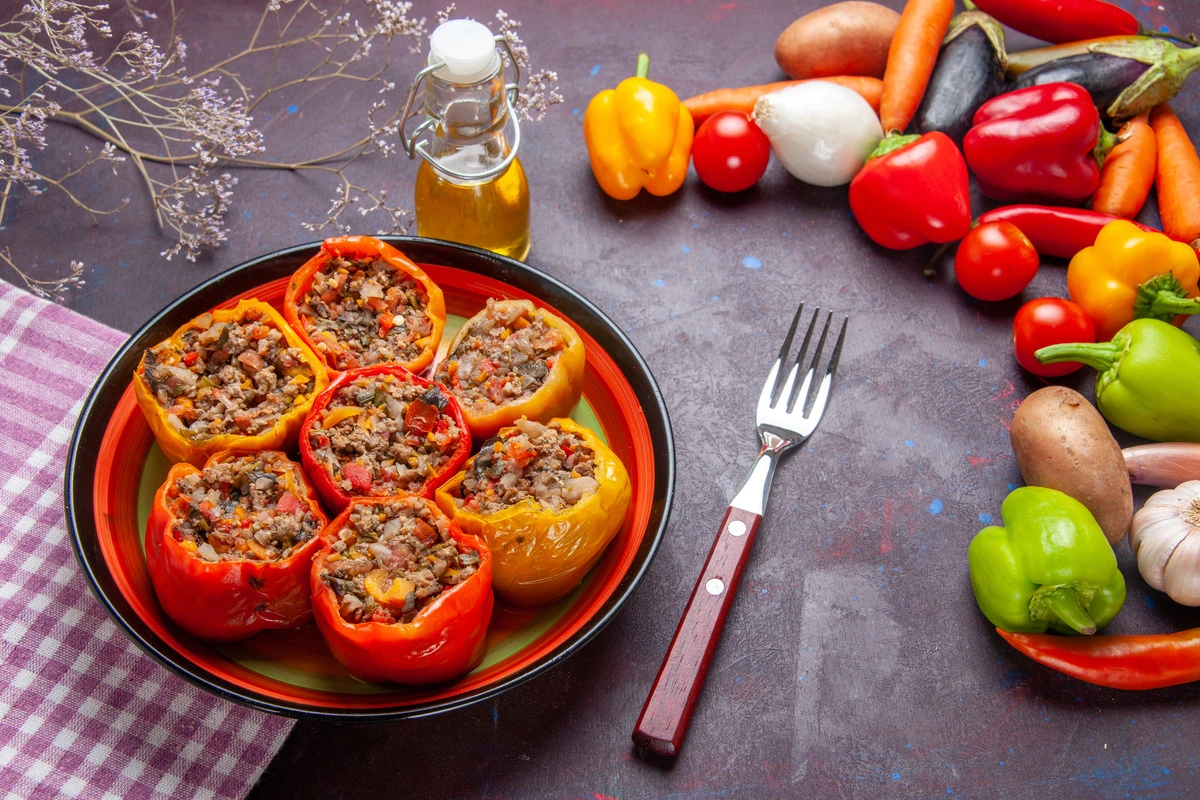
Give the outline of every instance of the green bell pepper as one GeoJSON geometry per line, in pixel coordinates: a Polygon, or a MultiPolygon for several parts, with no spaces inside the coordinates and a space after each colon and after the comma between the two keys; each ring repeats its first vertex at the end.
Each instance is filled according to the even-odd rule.
{"type": "Polygon", "coordinates": [[[1124,326],[1107,343],[1069,343],[1053,345],[1036,350],[1035,356],[1040,363],[1072,361],[1081,362],[1098,370],[1096,390],[1097,407],[1107,420],[1122,430],[1151,440],[1200,442],[1200,418],[1196,404],[1200,394],[1200,342],[1187,333],[1166,322],[1153,319],[1137,319],[1124,326]]]}
{"type": "Polygon", "coordinates": [[[1002,505],[1004,527],[992,526],[981,530],[970,543],[968,558],[971,582],[979,608],[995,626],[1009,632],[1044,632],[1048,627],[1060,632],[1091,634],[1114,618],[1126,599],[1125,581],[1117,566],[1115,555],[1098,524],[1084,505],[1060,491],[1039,487],[1022,487],[1011,492],[1002,505]]]}

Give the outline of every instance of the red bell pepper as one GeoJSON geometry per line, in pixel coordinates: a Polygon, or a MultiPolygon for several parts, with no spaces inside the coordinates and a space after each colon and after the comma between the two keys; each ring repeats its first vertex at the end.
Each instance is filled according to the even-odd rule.
{"type": "MultiPolygon", "coordinates": [[[[465,533],[430,501],[411,496],[376,499],[357,498],[328,526],[330,540],[374,547],[381,539],[359,541],[350,516],[359,508],[377,512],[383,527],[394,520],[415,517],[419,531],[432,532],[427,538],[417,534],[425,545],[452,541],[460,554],[474,554],[478,559],[475,572],[454,585],[443,585],[432,601],[419,608],[408,622],[395,620],[403,617],[401,610],[387,604],[393,588],[383,590],[384,602],[378,605],[370,621],[351,622],[340,612],[347,590],[335,591],[337,561],[354,556],[353,545],[338,552],[338,545],[322,550],[312,562],[311,583],[314,618],[332,654],[359,680],[411,684],[435,683],[459,677],[481,663],[486,650],[486,635],[494,604],[492,589],[492,554],[482,540],[465,533]]],[[[401,591],[395,602],[403,604],[407,593],[401,591]]],[[[397,580],[389,573],[385,582],[397,580]]]]}
{"type": "Polygon", "coordinates": [[[456,474],[471,453],[471,436],[458,400],[438,384],[413,374],[400,365],[378,365],[341,372],[328,388],[317,397],[299,432],[301,459],[322,500],[331,510],[342,511],[354,496],[389,496],[411,494],[433,497],[433,491],[456,474]],[[359,461],[358,443],[351,441],[351,449],[335,448],[329,432],[338,427],[344,432],[359,426],[366,428],[358,435],[379,436],[384,440],[370,450],[391,456],[369,458],[370,468],[359,461]],[[429,471],[411,469],[412,465],[396,459],[398,448],[419,458],[440,459],[441,463],[429,471]],[[418,395],[406,403],[391,396],[391,403],[381,393],[392,386],[398,392],[418,395]]]}
{"type": "Polygon", "coordinates": [[[1071,201],[1082,201],[1094,193],[1100,182],[1100,169],[1106,155],[1115,143],[1115,136],[1105,130],[1088,91],[1076,84],[1054,83],[1030,87],[1000,95],[981,106],[974,116],[974,126],[965,136],[963,146],[967,163],[976,175],[981,191],[988,197],[1003,200],[1023,198],[1056,198],[1071,201]]]}
{"type": "Polygon", "coordinates": [[[175,464],[155,495],[147,525],[145,541],[148,573],[163,609],[180,627],[201,638],[222,641],[242,639],[264,629],[296,627],[311,618],[309,575],[313,555],[325,544],[319,537],[329,520],[316,501],[315,492],[299,466],[277,450],[247,454],[225,451],[210,456],[203,472],[187,462],[175,464]],[[291,549],[266,548],[252,535],[259,513],[301,515],[300,533],[291,549]],[[255,509],[248,495],[237,490],[237,484],[204,478],[220,474],[214,469],[227,463],[252,480],[269,477],[268,501],[274,497],[274,508],[255,509]],[[202,486],[219,492],[233,505],[194,501],[188,488],[199,474],[202,486]]]}
{"type": "Polygon", "coordinates": [[[938,131],[918,136],[890,136],[882,142],[850,184],[849,195],[851,209],[858,223],[873,241],[890,249],[909,249],[931,242],[943,243],[963,238],[971,228],[971,216],[967,167],[959,150],[949,137],[938,131]]]}
{"type": "MultiPolygon", "coordinates": [[[[1031,240],[1039,255],[1070,259],[1081,250],[1094,244],[1101,229],[1106,225],[1122,218],[1117,216],[1087,209],[1034,205],[1013,205],[1000,207],[984,213],[977,219],[980,224],[991,222],[1008,222],[1014,225],[1031,240]]],[[[1133,222],[1144,231],[1153,232],[1154,228],[1133,222]]]]}
{"type": "Polygon", "coordinates": [[[1139,25],[1135,17],[1127,11],[1103,0],[975,0],[976,7],[1011,28],[1039,39],[1055,43],[1073,42],[1107,36],[1139,33],[1139,25]]]}
{"type": "Polygon", "coordinates": [[[1141,690],[1167,687],[1200,680],[1200,628],[1165,635],[1105,636],[1073,637],[1038,634],[1009,633],[997,628],[997,632],[1015,648],[1039,663],[1089,683],[1118,689],[1141,690]]]}

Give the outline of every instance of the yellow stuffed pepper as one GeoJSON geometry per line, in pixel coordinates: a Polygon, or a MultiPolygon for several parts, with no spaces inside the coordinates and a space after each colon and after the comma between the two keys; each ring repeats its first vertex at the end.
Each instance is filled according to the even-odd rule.
{"type": "Polygon", "coordinates": [[[464,324],[451,343],[446,357],[437,366],[433,377],[458,399],[473,439],[480,442],[523,417],[540,422],[571,414],[581,395],[586,357],[583,341],[571,325],[528,300],[489,300],[486,307],[464,324]]]}
{"type": "Polygon", "coordinates": [[[617,200],[632,200],[643,187],[653,195],[666,196],[677,190],[686,178],[694,133],[693,119],[672,89],[647,79],[650,58],[643,52],[639,56],[636,76],[624,79],[614,90],[603,90],[591,100],[584,117],[584,135],[594,175],[605,193],[617,200]]]}
{"type": "Polygon", "coordinates": [[[572,592],[623,525],[632,494],[628,472],[614,453],[591,431],[568,419],[553,419],[546,425],[522,419],[515,426],[504,428],[468,462],[465,469],[436,492],[436,504],[467,533],[484,538],[494,558],[493,587],[500,599],[515,605],[530,606],[551,603],[572,592]]]}
{"type": "Polygon", "coordinates": [[[272,307],[254,298],[240,301],[235,308],[208,312],[188,322],[162,343],[146,350],[134,373],[135,397],[163,452],[174,462],[188,462],[201,468],[210,454],[225,450],[285,450],[295,446],[298,431],[315,398],[329,383],[326,368],[272,307]]]}

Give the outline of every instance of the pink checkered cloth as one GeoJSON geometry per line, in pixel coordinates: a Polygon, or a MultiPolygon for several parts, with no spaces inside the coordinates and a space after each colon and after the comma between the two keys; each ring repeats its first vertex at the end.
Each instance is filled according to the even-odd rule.
{"type": "Polygon", "coordinates": [[[211,696],[180,679],[139,650],[114,624],[87,588],[65,532],[62,491],[64,464],[75,421],[91,384],[126,335],[0,281],[0,514],[0,797],[27,799],[64,797],[129,800],[136,798],[244,798],[281,745],[294,723],[211,696]]]}

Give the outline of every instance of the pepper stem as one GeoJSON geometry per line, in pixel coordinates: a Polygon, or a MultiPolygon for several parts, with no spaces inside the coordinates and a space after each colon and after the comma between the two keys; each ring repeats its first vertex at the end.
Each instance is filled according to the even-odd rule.
{"type": "Polygon", "coordinates": [[[1147,316],[1158,317],[1163,316],[1171,318],[1177,315],[1188,315],[1200,313],[1200,298],[1182,298],[1171,292],[1163,290],[1158,292],[1153,298],[1149,307],[1149,312],[1147,316]]]}
{"type": "Polygon", "coordinates": [[[868,157],[868,160],[880,158],[900,149],[921,138],[920,134],[905,135],[893,133],[885,137],[868,157]]]}
{"type": "Polygon", "coordinates": [[[636,71],[636,77],[643,78],[647,78],[650,64],[649,55],[643,52],[638,55],[636,71]]]}
{"type": "Polygon", "coordinates": [[[1066,362],[1080,362],[1101,372],[1109,370],[1124,351],[1123,347],[1113,342],[1102,343],[1070,343],[1056,344],[1041,348],[1035,352],[1035,358],[1043,364],[1066,362]]]}
{"type": "Polygon", "coordinates": [[[1187,315],[1200,313],[1200,299],[1187,297],[1187,291],[1180,282],[1171,272],[1166,272],[1140,285],[1133,307],[1135,318],[1152,318],[1171,323],[1176,316],[1182,314],[1187,315]]]}
{"type": "Polygon", "coordinates": [[[1097,142],[1093,150],[1093,155],[1097,163],[1098,167],[1103,168],[1105,162],[1112,149],[1122,140],[1119,136],[1110,132],[1103,124],[1101,124],[1097,142]]]}
{"type": "Polygon", "coordinates": [[[1059,622],[1077,632],[1086,635],[1095,634],[1097,626],[1083,605],[1080,591],[1077,587],[1065,586],[1045,587],[1037,591],[1030,601],[1030,610],[1031,618],[1051,622],[1059,622]]]}

